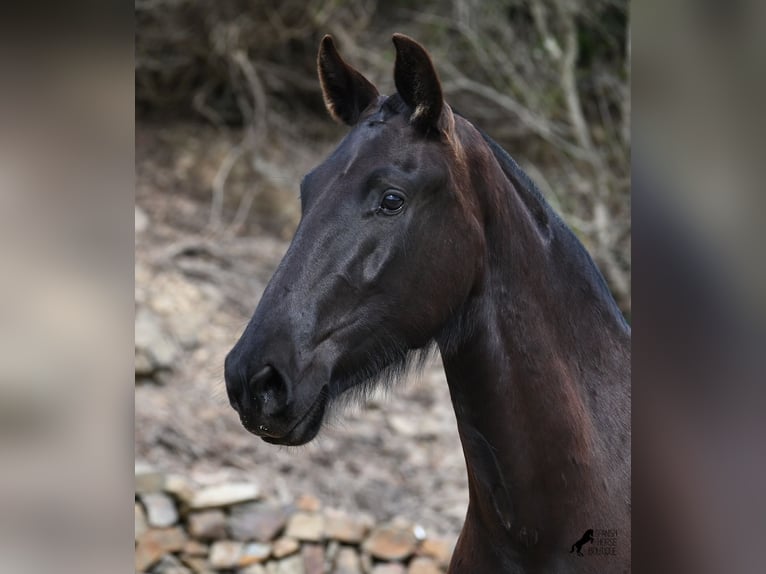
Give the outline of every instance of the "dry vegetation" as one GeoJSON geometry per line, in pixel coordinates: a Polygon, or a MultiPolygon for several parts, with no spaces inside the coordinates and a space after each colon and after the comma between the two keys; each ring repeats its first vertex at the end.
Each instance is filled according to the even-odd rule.
{"type": "MultiPolygon", "coordinates": [[[[174,118],[202,122],[242,136],[221,158],[210,188],[210,230],[247,234],[249,216],[274,199],[258,190],[291,185],[298,176],[284,177],[284,164],[274,157],[275,147],[310,162],[319,160],[327,142],[340,134],[325,116],[315,75],[315,55],[319,39],[326,33],[334,34],[345,56],[383,89],[390,92],[393,54],[389,36],[395,31],[410,34],[429,48],[440,71],[449,103],[495,137],[521,163],[594,254],[624,312],[630,314],[629,43],[627,0],[503,0],[492,2],[473,0],[427,0],[419,2],[360,0],[267,1],[223,0],[136,0],[136,96],[139,121],[164,123],[174,118]],[[226,182],[237,164],[244,163],[251,188],[230,194],[226,182]]],[[[294,202],[294,189],[285,189],[290,200],[294,202]]]]}

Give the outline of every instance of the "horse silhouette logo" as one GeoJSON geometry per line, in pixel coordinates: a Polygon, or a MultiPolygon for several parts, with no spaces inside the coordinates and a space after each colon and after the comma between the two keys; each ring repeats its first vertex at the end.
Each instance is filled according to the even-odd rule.
{"type": "Polygon", "coordinates": [[[571,548],[570,553],[572,553],[576,551],[578,556],[584,556],[581,551],[583,546],[588,543],[593,543],[594,537],[594,529],[588,529],[578,541],[573,544],[571,548]]]}

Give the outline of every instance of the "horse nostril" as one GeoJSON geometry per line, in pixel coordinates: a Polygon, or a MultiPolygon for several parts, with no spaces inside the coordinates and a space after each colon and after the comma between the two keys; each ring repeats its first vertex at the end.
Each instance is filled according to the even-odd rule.
{"type": "Polygon", "coordinates": [[[261,369],[251,378],[250,387],[256,399],[260,404],[263,414],[267,416],[275,414],[286,407],[290,400],[290,391],[289,386],[286,381],[275,368],[270,365],[267,365],[261,369]]]}
{"type": "Polygon", "coordinates": [[[251,385],[256,388],[270,377],[271,377],[274,370],[270,365],[266,365],[252,377],[251,381],[251,385]]]}

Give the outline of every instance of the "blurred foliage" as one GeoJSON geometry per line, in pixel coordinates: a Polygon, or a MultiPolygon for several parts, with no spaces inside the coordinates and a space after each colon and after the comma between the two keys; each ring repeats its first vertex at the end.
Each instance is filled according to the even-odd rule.
{"type": "Polygon", "coordinates": [[[630,116],[628,0],[424,0],[416,4],[402,0],[383,2],[372,0],[249,1],[243,0],[136,0],[136,102],[138,119],[199,118],[220,126],[245,126],[254,134],[247,144],[257,152],[272,130],[291,130],[304,141],[322,136],[329,127],[316,78],[315,61],[319,39],[328,32],[334,36],[344,57],[369,77],[385,93],[392,92],[393,31],[409,34],[428,48],[442,77],[446,99],[459,111],[495,137],[517,159],[586,244],[598,262],[623,310],[630,314],[630,116]],[[302,134],[294,131],[299,117],[302,134]]]}

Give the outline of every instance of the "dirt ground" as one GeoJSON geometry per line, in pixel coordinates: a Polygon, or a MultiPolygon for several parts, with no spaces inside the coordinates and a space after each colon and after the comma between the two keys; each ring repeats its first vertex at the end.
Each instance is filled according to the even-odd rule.
{"type": "Polygon", "coordinates": [[[246,153],[235,163],[226,182],[220,221],[233,222],[244,201],[253,200],[249,217],[233,227],[211,221],[212,191],[222,177],[221,166],[231,157],[241,135],[190,125],[158,126],[138,125],[136,139],[136,309],[158,332],[170,362],[150,375],[137,376],[135,394],[135,456],[165,471],[181,473],[201,483],[244,478],[258,482],[266,495],[287,500],[305,492],[319,497],[325,505],[372,514],[378,521],[401,516],[437,535],[456,536],[465,516],[467,497],[465,467],[447,387],[438,357],[418,376],[333,417],[311,444],[298,448],[274,447],[244,431],[226,398],[223,379],[223,359],[240,334],[287,245],[298,214],[297,190],[301,175],[327,152],[329,141],[299,149],[275,142],[265,157],[250,161],[246,153]]]}

